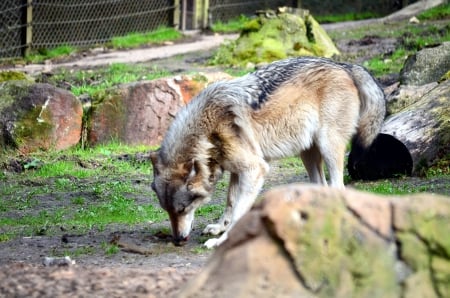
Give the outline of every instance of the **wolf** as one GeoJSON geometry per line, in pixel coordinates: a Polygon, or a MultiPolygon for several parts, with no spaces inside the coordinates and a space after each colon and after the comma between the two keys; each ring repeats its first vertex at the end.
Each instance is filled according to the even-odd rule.
{"type": "Polygon", "coordinates": [[[297,57],[274,62],[242,77],[209,85],[177,113],[166,134],[159,149],[150,154],[154,172],[154,179],[151,185],[159,200],[161,207],[168,212],[172,228],[174,245],[183,245],[188,239],[192,226],[196,209],[210,200],[216,183],[224,171],[229,171],[230,177],[225,210],[217,224],[208,224],[202,233],[216,235],[223,233],[219,238],[210,239],[204,243],[209,248],[219,245],[227,238],[227,231],[250,209],[262,187],[271,160],[299,154],[311,182],[328,185],[323,167],[324,162],[328,170],[330,187],[344,188],[343,175],[346,146],[350,141],[365,148],[369,146],[380,131],[385,115],[385,98],[382,90],[376,81],[363,67],[353,64],[335,62],[327,58],[297,57]]]}

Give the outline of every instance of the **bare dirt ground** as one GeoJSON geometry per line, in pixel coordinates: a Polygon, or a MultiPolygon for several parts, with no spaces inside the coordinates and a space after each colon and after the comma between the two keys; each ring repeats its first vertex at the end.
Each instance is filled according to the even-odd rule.
{"type": "MultiPolygon", "coordinates": [[[[0,243],[0,297],[7,297],[108,297],[165,297],[176,296],[177,291],[203,266],[212,252],[198,248],[202,239],[200,233],[203,222],[196,222],[196,227],[189,243],[182,247],[174,247],[165,233],[158,233],[158,225],[149,223],[136,226],[125,226],[121,225],[109,226],[102,230],[93,230],[83,234],[75,234],[68,230],[62,230],[57,236],[40,236],[24,237],[0,243]],[[44,266],[46,256],[63,256],[65,251],[73,251],[78,248],[91,253],[74,256],[75,265],[44,266]],[[128,244],[120,252],[109,255],[99,248],[101,243],[107,243],[111,241],[128,244]]],[[[357,63],[377,53],[384,53],[392,50],[397,40],[388,38],[366,37],[359,40],[341,40],[336,43],[341,51],[355,58],[357,63]]],[[[205,70],[201,63],[211,56],[212,47],[205,50],[179,54],[175,57],[166,57],[145,62],[174,71],[205,70]]],[[[306,181],[306,173],[286,168],[278,164],[274,164],[271,173],[266,182],[265,189],[275,185],[306,181]]],[[[434,181],[428,182],[418,179],[416,183],[435,183],[438,189],[446,189],[448,181],[434,181]]],[[[139,177],[139,183],[145,187],[150,186],[150,177],[139,177]]],[[[159,224],[162,228],[169,227],[168,221],[159,224]]]]}

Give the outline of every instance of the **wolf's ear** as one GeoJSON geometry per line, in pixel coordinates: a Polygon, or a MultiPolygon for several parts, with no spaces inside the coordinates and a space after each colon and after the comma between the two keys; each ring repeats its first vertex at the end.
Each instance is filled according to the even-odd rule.
{"type": "Polygon", "coordinates": [[[214,164],[210,169],[211,169],[211,173],[209,178],[209,182],[213,184],[217,182],[220,178],[222,176],[223,170],[218,164],[214,164]]]}
{"type": "Polygon", "coordinates": [[[150,159],[152,163],[154,171],[155,171],[155,174],[159,175],[159,170],[157,166],[158,155],[158,151],[153,151],[155,152],[150,152],[150,159]]]}
{"type": "Polygon", "coordinates": [[[150,152],[150,159],[153,165],[156,165],[157,161],[158,153],[158,151],[154,151],[150,152]]]}
{"type": "Polygon", "coordinates": [[[200,164],[200,162],[193,159],[193,160],[190,161],[184,164],[184,168],[188,174],[187,176],[186,174],[185,180],[187,181],[191,180],[198,175],[201,169],[200,164]]]}

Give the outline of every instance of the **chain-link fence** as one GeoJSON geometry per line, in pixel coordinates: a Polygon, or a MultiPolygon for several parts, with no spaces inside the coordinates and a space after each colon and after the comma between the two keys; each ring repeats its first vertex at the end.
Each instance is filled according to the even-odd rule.
{"type": "Polygon", "coordinates": [[[130,33],[149,32],[161,26],[172,26],[183,29],[198,29],[219,21],[225,22],[241,15],[253,15],[257,10],[272,9],[282,6],[301,7],[309,9],[313,14],[336,14],[348,12],[374,11],[384,13],[388,13],[415,0],[360,0],[356,1],[344,0],[284,0],[243,1],[238,0],[84,0],[62,1],[58,0],[0,0],[0,58],[19,57],[27,51],[43,48],[52,48],[63,45],[79,46],[101,44],[109,41],[112,37],[126,35],[130,33]]]}
{"type": "Polygon", "coordinates": [[[179,1],[165,0],[81,0],[71,1],[49,0],[1,0],[0,9],[0,58],[21,56],[26,49],[52,48],[63,45],[79,46],[101,44],[106,42],[115,36],[122,36],[127,34],[152,31],[161,26],[172,26],[176,25],[175,14],[179,1]]]}
{"type": "Polygon", "coordinates": [[[52,47],[63,44],[75,45],[96,44],[105,43],[115,36],[121,36],[131,32],[144,32],[153,30],[160,26],[173,26],[173,1],[167,0],[155,0],[151,1],[135,0],[83,0],[71,1],[49,0],[34,0],[33,5],[33,47],[52,47]]]}
{"type": "Polygon", "coordinates": [[[17,57],[21,55],[25,46],[24,45],[25,41],[23,32],[26,30],[26,2],[14,0],[2,0],[0,3],[0,58],[5,57],[17,57]]]}

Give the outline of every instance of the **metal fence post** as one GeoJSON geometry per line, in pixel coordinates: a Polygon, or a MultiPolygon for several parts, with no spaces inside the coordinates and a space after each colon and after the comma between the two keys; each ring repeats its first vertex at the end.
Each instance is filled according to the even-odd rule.
{"type": "Polygon", "coordinates": [[[205,29],[210,25],[209,22],[209,0],[205,0],[203,1],[202,14],[202,28],[200,29],[205,29]]]}
{"type": "Polygon", "coordinates": [[[29,55],[31,51],[32,43],[32,0],[27,0],[26,13],[26,21],[25,40],[25,48],[24,52],[25,56],[29,55]]]}
{"type": "Polygon", "coordinates": [[[175,28],[176,29],[180,29],[180,0],[175,0],[174,3],[173,23],[175,28]]]}

